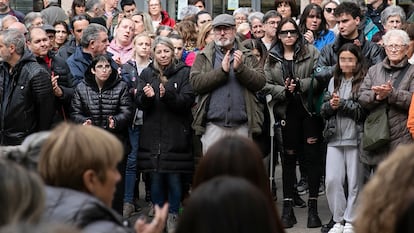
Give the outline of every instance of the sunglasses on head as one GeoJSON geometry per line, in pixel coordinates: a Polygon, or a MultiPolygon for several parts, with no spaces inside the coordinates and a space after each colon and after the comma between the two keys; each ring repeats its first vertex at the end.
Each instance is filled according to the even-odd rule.
{"type": "Polygon", "coordinates": [[[325,8],[325,11],[328,13],[334,13],[336,8],[325,8]]]}

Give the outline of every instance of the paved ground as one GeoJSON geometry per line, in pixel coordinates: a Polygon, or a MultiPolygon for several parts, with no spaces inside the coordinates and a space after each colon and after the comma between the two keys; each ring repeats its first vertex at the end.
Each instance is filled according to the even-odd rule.
{"type": "MultiPolygon", "coordinates": [[[[294,208],[294,210],[298,223],[292,228],[286,230],[287,233],[321,233],[320,228],[314,228],[312,229],[306,228],[307,220],[307,208],[294,208]]],[[[329,210],[325,194],[324,196],[320,196],[318,201],[319,215],[321,219],[323,224],[326,224],[329,220],[331,216],[329,210]]],[[[277,205],[280,215],[282,210],[282,188],[281,169],[280,165],[276,167],[275,177],[278,189],[277,193],[278,197],[277,205]]],[[[140,215],[147,215],[149,209],[146,202],[140,201],[139,204],[143,207],[141,211],[134,214],[129,220],[132,224],[140,215]]],[[[307,202],[307,194],[301,197],[307,202]]],[[[140,185],[140,190],[144,190],[143,184],[140,185]]],[[[143,199],[144,194],[141,192],[141,200],[143,199]]]]}

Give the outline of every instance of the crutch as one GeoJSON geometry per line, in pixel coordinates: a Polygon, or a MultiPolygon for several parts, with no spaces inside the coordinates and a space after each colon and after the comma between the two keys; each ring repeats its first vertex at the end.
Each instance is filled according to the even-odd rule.
{"type": "Polygon", "coordinates": [[[270,151],[270,163],[269,176],[270,186],[270,190],[272,190],[274,178],[274,173],[273,169],[274,169],[273,165],[274,141],[274,135],[275,119],[273,109],[275,102],[276,101],[272,101],[272,96],[273,95],[269,94],[267,95],[266,96],[266,102],[269,113],[270,125],[270,138],[271,142],[270,151]]]}

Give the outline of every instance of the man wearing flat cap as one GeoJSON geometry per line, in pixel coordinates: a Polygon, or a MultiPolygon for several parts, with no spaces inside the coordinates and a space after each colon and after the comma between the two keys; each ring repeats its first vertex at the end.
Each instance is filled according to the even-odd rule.
{"type": "Polygon", "coordinates": [[[196,135],[200,135],[204,154],[210,146],[223,136],[235,134],[251,137],[255,134],[260,134],[263,121],[263,111],[256,98],[256,92],[262,89],[266,81],[263,69],[258,63],[258,61],[249,50],[242,46],[240,41],[236,37],[236,31],[234,18],[230,15],[226,14],[222,14],[215,17],[212,24],[214,35],[214,42],[209,43],[197,56],[190,73],[190,81],[194,90],[199,96],[197,104],[194,108],[194,116],[193,125],[196,135]]]}

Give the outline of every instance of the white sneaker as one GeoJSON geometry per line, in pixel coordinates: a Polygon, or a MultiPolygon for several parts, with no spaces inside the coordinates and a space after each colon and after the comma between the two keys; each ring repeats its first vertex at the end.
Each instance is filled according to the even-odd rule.
{"type": "Polygon", "coordinates": [[[170,233],[174,233],[175,231],[178,219],[178,214],[174,214],[170,213],[168,214],[167,223],[167,232],[170,233]]]}
{"type": "Polygon", "coordinates": [[[353,227],[352,224],[348,223],[345,223],[344,230],[343,228],[343,233],[354,233],[353,227]]]}
{"type": "Polygon", "coordinates": [[[336,223],[329,231],[328,233],[343,233],[344,231],[344,226],[340,223],[336,223]]]}

